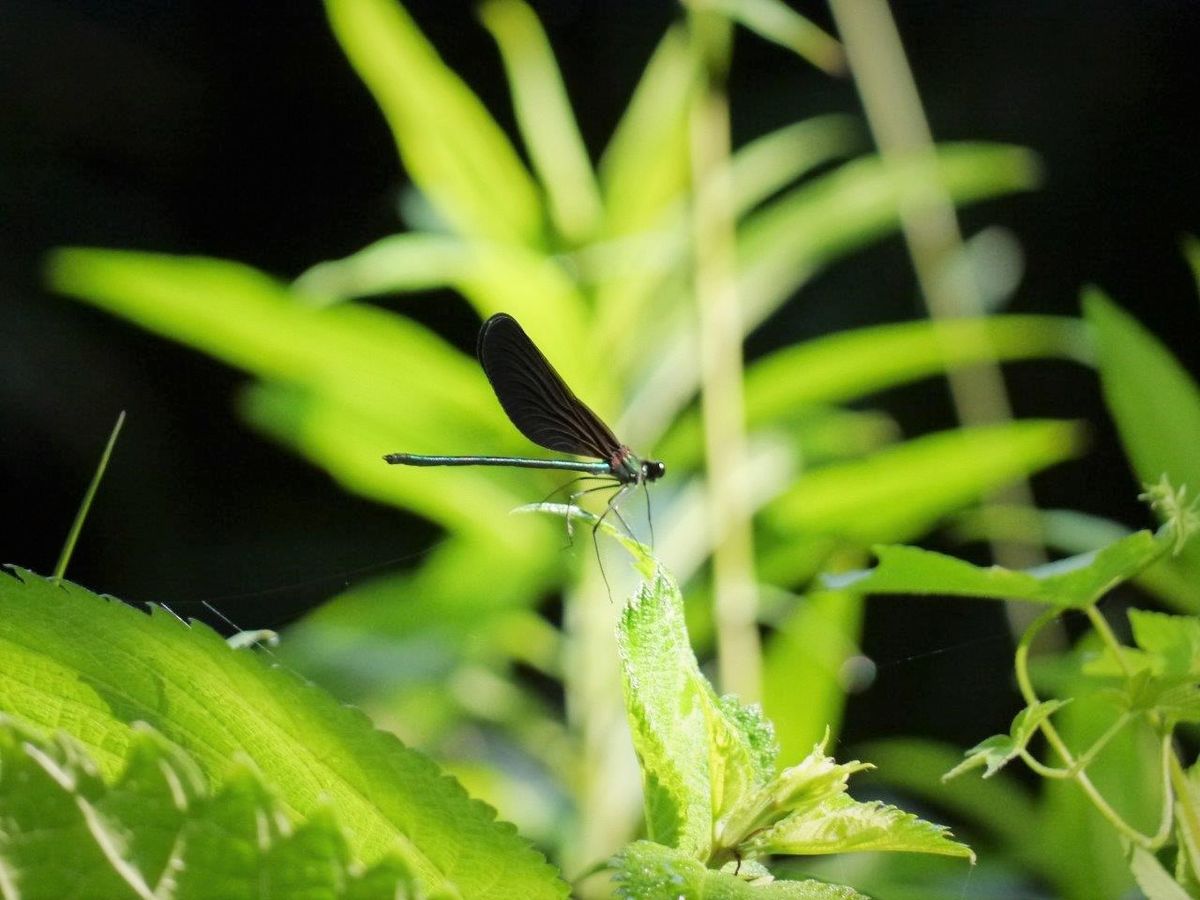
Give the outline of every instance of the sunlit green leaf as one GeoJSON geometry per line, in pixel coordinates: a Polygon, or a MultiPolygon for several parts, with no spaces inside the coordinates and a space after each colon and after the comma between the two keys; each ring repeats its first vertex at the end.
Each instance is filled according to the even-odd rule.
{"type": "Polygon", "coordinates": [[[591,233],[599,221],[601,204],[596,181],[547,37],[531,8],[520,0],[490,0],[479,9],[482,20],[497,41],[508,75],[518,122],[535,169],[545,189],[552,218],[562,233],[571,240],[579,241],[591,233]]]}
{"type": "Polygon", "coordinates": [[[543,216],[537,188],[503,133],[473,93],[442,60],[397,0],[327,0],[326,6],[333,29],[349,60],[374,96],[389,123],[409,175],[436,207],[462,233],[537,247],[543,239],[543,216]]]}
{"type": "Polygon", "coordinates": [[[315,807],[306,822],[295,822],[249,767],[232,763],[219,786],[211,793],[197,767],[185,753],[144,726],[135,730],[120,774],[110,784],[101,779],[87,754],[63,733],[50,740],[5,718],[0,718],[0,805],[4,824],[0,852],[7,888],[23,897],[147,897],[165,890],[180,899],[246,896],[283,899],[307,895],[335,898],[415,898],[418,893],[403,861],[391,854],[365,873],[352,864],[343,834],[329,807],[315,807]],[[71,847],[71,865],[63,866],[62,847],[71,847]]]}
{"type": "MultiPolygon", "coordinates": [[[[1089,352],[1083,325],[1078,320],[1045,316],[1000,316],[984,319],[941,322],[918,321],[861,328],[797,344],[763,357],[747,367],[744,385],[747,424],[752,428],[802,416],[805,410],[816,406],[847,402],[894,386],[939,375],[956,366],[993,360],[1010,361],[1056,356],[1086,362],[1089,352]]],[[[678,421],[664,442],[663,454],[673,460],[700,446],[700,416],[695,408],[678,421]]]]}
{"type": "Polygon", "coordinates": [[[758,852],[772,854],[816,855],[832,853],[879,851],[928,853],[974,859],[974,853],[967,846],[952,839],[948,828],[931,823],[897,808],[877,801],[863,803],[843,794],[828,800],[815,808],[796,813],[754,837],[746,846],[758,852]]]}
{"type": "Polygon", "coordinates": [[[907,539],[922,533],[941,517],[982,497],[1004,483],[1074,456],[1079,450],[1078,430],[1068,422],[1027,420],[998,425],[959,429],[925,436],[883,450],[865,459],[826,466],[805,474],[764,512],[765,520],[779,532],[833,535],[866,543],[883,539],[907,539]]]}
{"type": "Polygon", "coordinates": [[[841,46],[835,39],[808,19],[796,12],[780,0],[689,0],[699,7],[717,10],[739,24],[766,39],[793,51],[812,64],[830,73],[840,72],[846,66],[841,46]]]}
{"type": "Polygon", "coordinates": [[[683,29],[676,26],[666,33],[648,64],[629,104],[600,161],[599,172],[607,219],[606,231],[610,236],[626,235],[657,225],[665,209],[680,195],[688,181],[687,109],[697,78],[693,56],[683,29]]]}
{"type": "Polygon", "coordinates": [[[750,331],[823,264],[852,248],[859,248],[895,228],[899,214],[913,190],[919,190],[930,177],[938,179],[955,203],[964,203],[1034,187],[1038,179],[1037,161],[1028,151],[1005,145],[963,144],[939,146],[933,172],[924,161],[910,160],[899,166],[872,156],[856,160],[796,188],[747,218],[739,231],[739,296],[745,308],[744,322],[750,331]]]}
{"type": "Polygon", "coordinates": [[[0,672],[0,709],[43,730],[66,730],[94,757],[103,775],[116,777],[134,739],[134,722],[145,722],[189,754],[209,781],[218,782],[236,754],[251,761],[290,811],[304,817],[328,802],[354,830],[347,833],[352,857],[370,865],[399,846],[423,883],[456,886],[464,897],[562,897],[567,890],[544,860],[425,758],[284,668],[268,668],[256,654],[233,650],[202,624],[188,626],[157,607],[148,615],[114,601],[106,601],[68,582],[57,587],[27,571],[0,577],[0,639],[6,664],[0,672]]]}

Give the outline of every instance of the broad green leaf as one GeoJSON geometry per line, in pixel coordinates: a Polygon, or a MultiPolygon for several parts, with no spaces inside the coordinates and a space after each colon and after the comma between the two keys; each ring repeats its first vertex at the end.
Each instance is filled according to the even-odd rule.
{"type": "Polygon", "coordinates": [[[352,864],[343,832],[328,807],[316,806],[306,821],[298,822],[274,798],[250,766],[234,763],[211,794],[195,763],[181,750],[144,726],[134,732],[119,774],[107,784],[83,749],[62,733],[50,739],[0,717],[0,858],[7,888],[23,898],[170,896],[184,900],[218,897],[294,898],[303,896],[337,898],[417,898],[418,891],[404,861],[390,853],[367,872],[352,864]],[[70,847],[70,865],[63,865],[63,847],[70,847]]]}
{"type": "Polygon", "coordinates": [[[326,6],[332,27],[348,58],[377,101],[390,126],[409,176],[460,233],[538,247],[544,238],[541,202],[537,188],[504,134],[469,88],[445,64],[397,0],[327,0],[326,6]]]}
{"type": "Polygon", "coordinates": [[[680,196],[688,182],[689,162],[687,123],[687,112],[697,80],[693,56],[684,30],[677,26],[667,32],[648,64],[629,104],[600,161],[599,174],[606,211],[606,233],[611,237],[632,234],[658,225],[665,210],[680,196]]]}
{"type": "Polygon", "coordinates": [[[964,203],[1034,187],[1038,179],[1037,161],[1027,150],[999,144],[948,144],[938,146],[933,172],[924,160],[908,160],[899,165],[873,156],[858,159],[794,189],[747,218],[739,230],[739,297],[744,307],[744,323],[749,331],[759,324],[821,266],[852,249],[857,249],[895,228],[900,212],[914,191],[920,190],[930,177],[937,178],[955,203],[964,203]]]}
{"type": "Polygon", "coordinates": [[[701,8],[716,10],[763,38],[793,51],[813,65],[832,74],[840,73],[845,67],[845,58],[840,44],[831,36],[808,19],[796,12],[780,0],[690,0],[693,4],[701,8]]]}
{"type": "Polygon", "coordinates": [[[1164,345],[1131,316],[1094,288],[1084,296],[1084,313],[1094,333],[1101,381],[1108,406],[1117,424],[1122,441],[1141,482],[1156,483],[1164,473],[1173,485],[1189,484],[1193,493],[1200,490],[1200,460],[1193,451],[1200,443],[1200,388],[1164,345]]]}
{"type": "Polygon", "coordinates": [[[863,896],[849,887],[814,881],[768,881],[764,883],[753,883],[726,870],[718,871],[706,868],[703,863],[677,850],[649,841],[637,841],[627,847],[610,861],[616,888],[615,896],[624,900],[657,900],[668,897],[672,900],[781,900],[866,900],[863,896]]]}
{"type": "MultiPolygon", "coordinates": [[[[1164,345],[1144,327],[1097,289],[1086,291],[1083,300],[1084,314],[1093,331],[1101,381],[1107,406],[1116,423],[1120,438],[1139,481],[1152,485],[1165,476],[1172,485],[1187,487],[1190,497],[1200,493],[1200,458],[1193,451],[1200,443],[1200,388],[1164,345]]],[[[1190,569],[1193,580],[1200,571],[1200,545],[1186,547],[1180,558],[1190,569]]]]}
{"type": "Polygon", "coordinates": [[[975,856],[969,847],[952,839],[948,828],[931,823],[895,807],[877,801],[863,803],[843,794],[827,800],[817,807],[793,814],[752,838],[745,846],[758,853],[769,854],[817,855],[834,853],[879,851],[928,853],[966,858],[974,862],[975,856]]]}
{"type": "Polygon", "coordinates": [[[515,112],[534,167],[545,190],[551,216],[561,233],[575,243],[592,234],[602,213],[597,183],[548,39],[532,9],[520,0],[490,0],[479,9],[482,20],[497,42],[507,71],[515,112]]]}
{"type": "Polygon", "coordinates": [[[239,396],[239,410],[255,427],[328,471],[348,490],[410,509],[457,532],[478,540],[490,540],[512,556],[515,574],[524,572],[537,563],[531,557],[561,537],[545,524],[528,520],[514,521],[509,513],[523,501],[545,495],[554,485],[554,479],[513,472],[424,469],[386,465],[381,458],[383,448],[432,452],[456,446],[466,448],[478,445],[478,439],[445,437],[446,443],[439,449],[432,436],[409,437],[395,434],[391,424],[322,395],[272,384],[250,386],[239,396]]]}
{"type": "Polygon", "coordinates": [[[974,502],[1005,483],[1076,455],[1079,449],[1079,434],[1071,422],[1027,420],[996,425],[965,428],[929,435],[881,451],[866,459],[829,465],[805,474],[782,496],[765,509],[765,522],[783,534],[827,534],[862,542],[916,537],[948,513],[974,502]]]}
{"type": "Polygon", "coordinates": [[[1148,900],[1187,900],[1191,896],[1180,884],[1176,882],[1153,854],[1141,847],[1131,846],[1129,852],[1129,861],[1130,869],[1138,885],[1148,900]]]}
{"type": "Polygon", "coordinates": [[[50,259],[49,274],[53,287],[263,378],[317,388],[378,417],[417,423],[428,435],[474,433],[486,428],[505,435],[503,421],[477,364],[419,325],[369,306],[348,304],[326,309],[309,308],[277,281],[247,266],[214,259],[92,249],[69,249],[56,252],[50,259]],[[405,408],[406,416],[396,418],[395,409],[405,408]]]}
{"type": "MultiPolygon", "coordinates": [[[[1011,361],[1055,356],[1087,362],[1087,345],[1083,324],[1073,319],[1045,316],[999,316],[990,318],[939,322],[921,321],[867,327],[799,343],[759,359],[748,367],[744,384],[747,426],[754,428],[800,417],[806,409],[851,401],[888,388],[945,373],[949,368],[986,361],[1011,361]]],[[[674,427],[665,440],[664,456],[672,459],[701,444],[699,413],[693,408],[674,427]]]]}
{"type": "Polygon", "coordinates": [[[877,566],[869,571],[827,577],[826,582],[831,586],[863,593],[890,594],[936,594],[985,598],[1025,600],[1060,607],[1083,607],[1094,603],[1115,586],[1125,581],[1166,552],[1167,542],[1148,531],[1139,531],[1103,549],[1021,571],[992,566],[984,568],[943,554],[907,546],[874,546],[873,551],[879,560],[877,566]]]}
{"type": "MultiPolygon", "coordinates": [[[[350,298],[450,287],[462,294],[483,318],[504,310],[515,316],[547,347],[580,347],[587,310],[579,288],[557,259],[524,247],[491,241],[418,233],[388,236],[342,259],[323,262],[306,271],[295,283],[296,300],[315,307],[350,298]]],[[[573,385],[583,384],[585,378],[594,379],[597,362],[586,354],[573,354],[558,361],[558,367],[573,385]]]]}
{"type": "Polygon", "coordinates": [[[1039,702],[1024,708],[1014,717],[1009,734],[990,737],[965,753],[966,759],[943,776],[943,780],[948,780],[974,768],[985,767],[984,778],[989,778],[1024,750],[1046,720],[1064,705],[1064,701],[1052,700],[1039,702]]]}
{"type": "Polygon", "coordinates": [[[1041,358],[1064,358],[1082,362],[1090,361],[1083,323],[1065,317],[1015,315],[933,322],[927,320],[874,326],[852,330],[794,345],[761,358],[748,368],[745,384],[747,417],[751,426],[791,414],[796,407],[848,402],[894,386],[939,375],[954,367],[989,361],[1011,361],[1041,358]]]}
{"type": "Polygon", "coordinates": [[[863,617],[863,600],[860,595],[838,591],[815,591],[799,599],[791,613],[781,622],[766,641],[763,668],[763,703],[779,737],[781,759],[797,759],[819,739],[826,728],[839,729],[846,697],[844,665],[859,652],[857,641],[863,617]]]}
{"type": "MultiPolygon", "coordinates": [[[[962,542],[999,540],[1040,545],[1070,554],[1079,554],[1097,550],[1130,535],[1133,530],[1115,521],[1071,510],[1038,509],[994,504],[962,514],[952,527],[955,537],[962,542]]],[[[1200,610],[1200,587],[1190,578],[1187,568],[1171,555],[1164,555],[1133,578],[1140,587],[1162,599],[1171,608],[1193,614],[1200,610]]]]}
{"type": "Polygon", "coordinates": [[[541,857],[428,760],[287,670],[267,667],[255,654],[230,649],[220,637],[200,624],[189,626],[156,606],[148,615],[65,582],[59,587],[22,569],[0,579],[0,645],[6,664],[0,672],[0,709],[43,730],[63,729],[84,745],[107,777],[116,776],[134,740],[134,722],[145,722],[190,755],[210,782],[218,782],[233,756],[244,755],[278,792],[280,802],[295,815],[308,816],[324,801],[332,805],[341,821],[354,824],[349,836],[351,857],[369,865],[399,848],[421,881],[433,887],[453,886],[466,898],[563,897],[567,889],[541,857]]]}

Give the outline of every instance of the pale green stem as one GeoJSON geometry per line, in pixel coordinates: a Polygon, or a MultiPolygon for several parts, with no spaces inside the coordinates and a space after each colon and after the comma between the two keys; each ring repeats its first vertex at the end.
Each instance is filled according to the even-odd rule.
{"type": "MultiPolygon", "coordinates": [[[[1139,846],[1151,850],[1155,849],[1159,836],[1150,837],[1143,834],[1126,822],[1121,816],[1104,798],[1070,751],[1050,720],[1043,720],[1039,726],[1051,746],[1074,774],[1075,780],[1102,816],[1122,835],[1139,846]]],[[[1027,705],[1032,706],[1040,701],[1032,683],[1028,669],[1028,659],[1031,645],[1042,629],[1056,620],[1060,611],[1056,609],[1050,609],[1038,616],[1022,635],[1016,650],[1014,666],[1020,691],[1027,705]]],[[[1169,790],[1168,799],[1165,805],[1170,805],[1169,790]]],[[[1164,772],[1167,762],[1164,758],[1164,772]]]]}
{"type": "Polygon", "coordinates": [[[53,573],[52,580],[57,584],[64,578],[66,569],[103,476],[125,419],[125,412],[121,411],[118,416],[95,472],[81,503],[65,541],[53,573]]]}
{"type": "MultiPolygon", "coordinates": [[[[953,203],[937,176],[935,149],[932,134],[895,23],[885,0],[829,0],[869,124],[883,159],[899,163],[924,162],[920,169],[928,174],[917,183],[903,186],[907,193],[901,209],[901,225],[928,313],[934,321],[963,317],[979,318],[986,310],[977,286],[963,260],[963,242],[953,203]]],[[[964,425],[990,424],[1012,419],[1012,410],[998,364],[994,359],[968,368],[947,369],[946,376],[957,416],[964,425]]],[[[1024,568],[1045,561],[1040,545],[993,541],[992,552],[997,562],[1009,568],[1024,568]]],[[[996,494],[991,501],[1027,507],[1035,505],[1028,483],[1022,480],[996,494]]],[[[1018,603],[1005,607],[1016,631],[1028,625],[1028,611],[1018,603]]],[[[981,321],[973,340],[985,348],[988,340],[981,321]]]]}
{"type": "Polygon", "coordinates": [[[713,553],[714,606],[720,689],[737,694],[746,702],[758,701],[761,691],[761,651],[757,620],[757,588],[751,520],[752,511],[743,476],[746,448],[740,311],[735,286],[735,218],[730,167],[730,129],[728,101],[722,80],[728,56],[729,24],[711,12],[692,8],[688,12],[694,51],[705,78],[692,103],[689,120],[692,166],[694,271],[701,370],[701,393],[713,553]]]}

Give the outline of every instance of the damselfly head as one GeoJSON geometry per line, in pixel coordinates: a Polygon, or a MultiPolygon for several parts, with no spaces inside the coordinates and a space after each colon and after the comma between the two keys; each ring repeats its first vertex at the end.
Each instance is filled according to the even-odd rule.
{"type": "Polygon", "coordinates": [[[641,466],[641,481],[648,482],[656,481],[665,475],[666,467],[664,462],[653,460],[644,460],[641,466]]]}

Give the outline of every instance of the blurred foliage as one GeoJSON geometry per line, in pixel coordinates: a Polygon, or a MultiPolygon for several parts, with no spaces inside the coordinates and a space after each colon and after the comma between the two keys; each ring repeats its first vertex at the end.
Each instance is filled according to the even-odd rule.
{"type": "MultiPolygon", "coordinates": [[[[720,526],[706,507],[694,286],[692,153],[687,110],[705,86],[702,43],[686,23],[664,34],[597,163],[586,152],[546,34],[521,0],[490,0],[480,8],[508,75],[523,155],[395,0],[327,0],[333,31],[386,118],[413,189],[403,205],[407,228],[343,259],[319,263],[288,285],[236,262],[84,248],[61,249],[48,263],[55,288],[253,375],[237,406],[253,427],[327,471],[350,491],[411,511],[443,527],[446,537],[414,568],[353,587],[288,631],[280,658],[439,758],[576,874],[636,835],[640,787],[620,722],[612,632],[619,606],[608,605],[585,540],[564,554],[561,523],[508,512],[550,493],[562,479],[533,471],[391,469],[379,459],[386,452],[521,454],[529,449],[504,417],[476,363],[416,321],[365,302],[364,298],[449,288],[483,317],[505,310],[519,319],[570,384],[639,452],[659,451],[670,471],[653,495],[659,556],[683,581],[702,654],[712,645],[708,559],[720,526]],[[567,719],[540,687],[522,669],[563,685],[567,719]],[[560,590],[566,598],[562,626],[541,615],[541,599],[560,590]]],[[[870,394],[972,364],[1050,357],[1091,363],[1095,338],[1106,391],[1138,467],[1191,466],[1153,428],[1190,428],[1190,411],[1157,423],[1138,411],[1142,391],[1186,405],[1193,400],[1145,336],[1131,335],[1119,313],[1093,300],[1087,322],[1033,315],[882,325],[778,349],[747,365],[742,384],[748,427],[747,458],[706,461],[737,473],[755,511],[756,571],[762,597],[764,707],[777,728],[785,759],[801,758],[843,714],[846,664],[856,656],[862,609],[859,591],[808,589],[818,571],[862,564],[869,544],[915,540],[953,515],[974,511],[995,489],[1081,452],[1079,427],[1063,420],[1003,422],[905,438],[889,416],[861,408],[870,394]]],[[[886,160],[866,152],[856,124],[839,115],[787,125],[735,149],[728,164],[736,243],[735,287],[746,334],[762,325],[824,268],[890,234],[932,181],[961,205],[1035,187],[1039,168],[1031,153],[1009,145],[943,144],[932,158],[886,160]]],[[[764,1],[705,6],[833,66],[829,43],[764,1]]],[[[1195,603],[1186,568],[1170,581],[1174,604],[1195,603]]],[[[1018,509],[1009,526],[1040,530],[1039,512],[1018,509]]],[[[975,514],[978,530],[1002,528],[992,508],[975,514]]],[[[1067,543],[1096,537],[1070,528],[1067,543]]],[[[611,571],[621,592],[629,576],[611,571]]]]}

